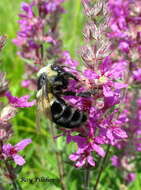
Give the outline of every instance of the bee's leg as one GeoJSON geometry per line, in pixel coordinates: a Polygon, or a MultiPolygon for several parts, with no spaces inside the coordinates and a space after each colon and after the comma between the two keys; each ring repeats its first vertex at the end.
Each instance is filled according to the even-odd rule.
{"type": "Polygon", "coordinates": [[[54,64],[51,66],[52,70],[53,70],[57,71],[60,77],[61,76],[66,77],[68,80],[68,78],[72,78],[77,81],[79,80],[71,73],[66,71],[60,66],[56,64],[54,64]]]}
{"type": "Polygon", "coordinates": [[[67,91],[63,92],[63,95],[68,96],[72,96],[70,95],[75,96],[76,96],[77,93],[72,91],[67,91]]]}
{"type": "Polygon", "coordinates": [[[77,77],[72,74],[68,72],[66,72],[66,75],[71,78],[77,81],[79,80],[76,78],[77,77]]]}
{"type": "Polygon", "coordinates": [[[84,92],[78,93],[71,91],[66,91],[62,93],[64,94],[63,95],[67,96],[71,95],[74,96],[87,97],[85,98],[90,97],[91,97],[91,93],[89,92],[84,92]]]}
{"type": "Polygon", "coordinates": [[[92,92],[80,92],[82,93],[77,93],[76,96],[84,97],[88,98],[89,96],[90,98],[92,94],[90,93],[92,92]]]}
{"type": "Polygon", "coordinates": [[[71,78],[75,80],[76,81],[77,81],[79,80],[75,77],[77,76],[75,76],[69,72],[62,72],[61,74],[60,72],[60,77],[62,74],[63,77],[68,79],[71,78]]]}

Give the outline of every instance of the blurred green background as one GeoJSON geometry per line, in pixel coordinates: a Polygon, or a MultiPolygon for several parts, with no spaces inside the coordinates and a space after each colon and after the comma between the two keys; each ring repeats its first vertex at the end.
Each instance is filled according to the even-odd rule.
{"type": "MultiPolygon", "coordinates": [[[[25,138],[32,138],[33,142],[24,150],[22,154],[25,155],[26,163],[21,172],[18,178],[20,183],[22,177],[28,178],[39,177],[47,177],[51,179],[58,179],[58,174],[56,162],[55,157],[54,148],[51,143],[52,142],[51,137],[49,133],[46,129],[49,123],[45,120],[41,122],[39,132],[36,128],[36,107],[31,108],[24,108],[20,110],[17,116],[13,120],[13,125],[14,135],[11,141],[14,144],[25,138]]],[[[21,0],[0,0],[0,35],[6,34],[8,38],[6,45],[1,54],[0,61],[0,70],[7,72],[7,77],[9,81],[9,85],[13,95],[17,96],[21,96],[27,94],[34,94],[27,90],[22,88],[20,84],[22,79],[24,63],[17,55],[17,50],[16,46],[12,43],[12,39],[16,37],[16,33],[18,30],[18,14],[20,11],[20,6],[21,0]]],[[[61,36],[63,40],[64,44],[64,49],[70,52],[73,58],[80,60],[79,56],[78,51],[83,42],[82,30],[84,21],[84,17],[80,0],[68,0],[64,5],[66,12],[62,17],[60,22],[61,36]]],[[[76,169],[71,165],[67,163],[68,159],[68,155],[76,150],[76,148],[73,144],[66,145],[64,136],[58,139],[58,149],[62,152],[64,161],[66,161],[65,166],[65,182],[68,186],[67,189],[72,190],[83,189],[83,180],[84,170],[76,169]]],[[[113,167],[111,165],[109,160],[109,165],[106,167],[101,179],[101,182],[99,186],[99,190],[123,190],[122,185],[123,182],[121,177],[122,171],[118,171],[113,167]]],[[[27,188],[33,190],[37,189],[42,190],[57,190],[61,189],[59,181],[55,183],[41,183],[31,184],[27,182],[21,182],[23,189],[27,188]]],[[[132,190],[141,190],[141,178],[140,169],[138,168],[136,181],[131,184],[127,189],[132,190]]],[[[91,175],[93,175],[91,182],[91,187],[94,185],[96,172],[95,168],[91,171],[91,175]]],[[[9,190],[9,186],[7,186],[7,190],[9,190]]]]}

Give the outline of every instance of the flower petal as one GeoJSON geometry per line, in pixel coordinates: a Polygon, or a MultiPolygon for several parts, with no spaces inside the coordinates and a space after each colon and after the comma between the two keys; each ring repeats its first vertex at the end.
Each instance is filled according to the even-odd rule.
{"type": "Polygon", "coordinates": [[[115,140],[114,139],[114,137],[111,129],[108,129],[106,133],[107,138],[111,141],[115,140]]]}
{"type": "Polygon", "coordinates": [[[25,161],[23,157],[17,154],[16,153],[13,157],[14,160],[16,164],[21,166],[26,163],[25,162],[25,161]]]}
{"type": "Polygon", "coordinates": [[[128,87],[128,84],[121,83],[117,82],[114,82],[114,88],[116,89],[120,89],[128,87]]]}
{"type": "Polygon", "coordinates": [[[114,94],[110,87],[107,85],[103,85],[103,93],[105,97],[112,97],[114,94]]]}
{"type": "Polygon", "coordinates": [[[31,107],[35,104],[35,100],[30,102],[28,102],[28,100],[30,97],[28,95],[20,97],[20,98],[13,96],[12,96],[10,92],[6,92],[5,94],[7,97],[10,103],[11,104],[15,107],[31,107]]]}
{"type": "Polygon", "coordinates": [[[78,160],[75,165],[77,167],[81,167],[85,164],[86,160],[86,158],[85,158],[78,160]]]}
{"type": "Polygon", "coordinates": [[[113,129],[113,133],[117,136],[121,138],[127,138],[128,137],[125,131],[118,127],[117,127],[113,129]]]}
{"type": "Polygon", "coordinates": [[[16,150],[18,151],[23,150],[26,146],[32,142],[32,140],[30,139],[25,139],[21,141],[15,145],[16,150]]]}
{"type": "Polygon", "coordinates": [[[121,163],[120,158],[115,155],[113,157],[112,155],[111,162],[112,160],[112,165],[116,167],[120,167],[121,165],[121,163]]]}
{"type": "Polygon", "coordinates": [[[134,173],[128,173],[126,177],[125,178],[128,183],[130,183],[135,180],[136,176],[136,174],[134,173]]]}
{"type": "Polygon", "coordinates": [[[92,166],[95,166],[95,163],[93,157],[89,155],[87,158],[88,163],[92,166]]]}
{"type": "Polygon", "coordinates": [[[100,146],[96,144],[92,144],[93,151],[94,149],[96,153],[97,152],[100,156],[104,157],[105,155],[105,150],[104,152],[103,148],[100,147],[100,146]]]}
{"type": "Polygon", "coordinates": [[[2,150],[5,155],[6,153],[6,156],[10,156],[10,151],[13,146],[10,144],[5,144],[2,146],[2,150]]]}
{"type": "Polygon", "coordinates": [[[75,161],[80,157],[80,155],[76,153],[72,154],[69,156],[69,158],[70,160],[75,161]]]}

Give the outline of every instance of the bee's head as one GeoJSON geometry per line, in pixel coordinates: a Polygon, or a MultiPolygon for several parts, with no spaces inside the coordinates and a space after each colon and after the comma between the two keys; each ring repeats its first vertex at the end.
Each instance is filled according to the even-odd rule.
{"type": "Polygon", "coordinates": [[[40,74],[40,76],[38,77],[37,84],[37,90],[40,90],[45,84],[46,86],[47,80],[47,74],[45,73],[44,73],[40,74]]]}
{"type": "Polygon", "coordinates": [[[49,84],[47,83],[52,83],[49,81],[52,81],[52,78],[57,75],[57,72],[52,70],[51,65],[52,64],[48,64],[48,65],[40,69],[38,73],[37,74],[38,79],[37,80],[37,91],[38,89],[37,97],[40,97],[43,92],[42,93],[43,87],[46,87],[44,86],[49,84]]]}
{"type": "Polygon", "coordinates": [[[48,78],[48,74],[49,66],[44,66],[46,67],[41,68],[37,74],[38,79],[37,80],[37,88],[38,92],[44,85],[46,85],[48,78]]]}
{"type": "Polygon", "coordinates": [[[38,76],[37,81],[37,95],[36,93],[37,98],[40,98],[42,96],[43,92],[43,88],[47,83],[48,78],[47,75],[47,69],[48,68],[44,67],[42,69],[41,68],[37,74],[37,78],[38,76]]]}

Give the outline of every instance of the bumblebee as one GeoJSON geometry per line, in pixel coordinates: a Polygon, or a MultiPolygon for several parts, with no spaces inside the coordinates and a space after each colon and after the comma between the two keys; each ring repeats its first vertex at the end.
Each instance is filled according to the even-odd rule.
{"type": "Polygon", "coordinates": [[[69,80],[72,79],[76,81],[78,81],[78,80],[74,75],[69,72],[65,71],[63,67],[56,64],[49,64],[41,69],[38,73],[37,76],[38,77],[37,84],[37,102],[40,110],[44,112],[48,118],[58,125],[65,128],[69,128],[71,129],[80,127],[87,119],[86,113],[79,110],[68,104],[62,97],[64,95],[76,95],[76,93],[71,91],[68,91],[67,88],[69,84],[69,80]]]}

